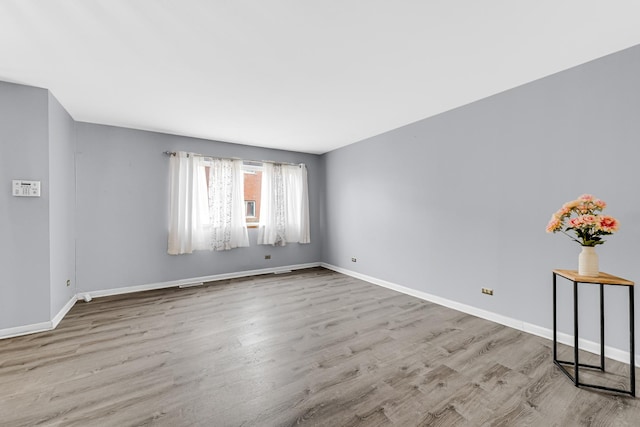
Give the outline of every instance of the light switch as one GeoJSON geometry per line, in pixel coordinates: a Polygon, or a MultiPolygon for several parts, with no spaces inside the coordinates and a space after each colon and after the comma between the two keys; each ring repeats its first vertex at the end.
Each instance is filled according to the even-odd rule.
{"type": "Polygon", "coordinates": [[[12,195],[18,197],[40,197],[40,186],[41,182],[37,181],[13,180],[13,187],[12,195]]]}

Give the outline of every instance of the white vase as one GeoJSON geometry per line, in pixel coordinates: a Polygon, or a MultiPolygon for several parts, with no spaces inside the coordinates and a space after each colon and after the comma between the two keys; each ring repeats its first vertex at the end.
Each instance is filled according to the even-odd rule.
{"type": "Polygon", "coordinates": [[[582,276],[596,277],[599,273],[599,263],[598,256],[595,250],[595,247],[589,246],[582,246],[582,250],[579,255],[578,266],[578,274],[582,276]]]}

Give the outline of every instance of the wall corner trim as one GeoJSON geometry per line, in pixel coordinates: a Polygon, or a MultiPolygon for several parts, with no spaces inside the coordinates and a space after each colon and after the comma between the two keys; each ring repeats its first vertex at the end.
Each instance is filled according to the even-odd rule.
{"type": "MultiPolygon", "coordinates": [[[[440,305],[490,321],[497,323],[534,335],[550,340],[553,340],[553,330],[532,324],[451,300],[443,298],[380,279],[322,262],[321,267],[334,271],[380,286],[440,305]]],[[[629,363],[629,352],[605,345],[605,357],[627,364],[629,363]]],[[[580,349],[599,355],[600,344],[595,342],[579,338],[579,345],[580,349]]],[[[573,346],[573,336],[562,332],[557,332],[558,342],[566,345],[573,346]]],[[[636,352],[635,359],[635,365],[640,368],[640,358],[636,352]]]]}
{"type": "Polygon", "coordinates": [[[20,336],[49,331],[55,329],[63,318],[72,308],[77,300],[75,294],[61,309],[53,318],[51,321],[42,322],[34,324],[26,325],[3,329],[0,329],[0,339],[10,338],[20,336]]]}
{"type": "Polygon", "coordinates": [[[71,309],[75,304],[77,300],[77,296],[75,294],[61,309],[53,318],[51,322],[52,324],[52,329],[55,329],[61,321],[71,309]]]}

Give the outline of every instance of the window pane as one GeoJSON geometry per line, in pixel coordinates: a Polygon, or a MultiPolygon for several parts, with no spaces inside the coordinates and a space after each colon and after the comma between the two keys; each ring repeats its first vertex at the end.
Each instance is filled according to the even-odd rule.
{"type": "Polygon", "coordinates": [[[255,212],[256,202],[254,201],[245,200],[246,216],[247,217],[255,217],[255,212]]]}

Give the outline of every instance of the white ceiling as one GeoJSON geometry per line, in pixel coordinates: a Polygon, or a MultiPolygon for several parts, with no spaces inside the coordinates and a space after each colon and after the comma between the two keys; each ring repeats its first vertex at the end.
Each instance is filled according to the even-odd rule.
{"type": "Polygon", "coordinates": [[[209,0],[0,0],[0,80],[48,88],[76,120],[320,154],[640,43],[640,1],[591,0],[209,0]]]}

